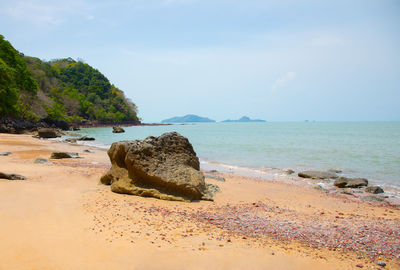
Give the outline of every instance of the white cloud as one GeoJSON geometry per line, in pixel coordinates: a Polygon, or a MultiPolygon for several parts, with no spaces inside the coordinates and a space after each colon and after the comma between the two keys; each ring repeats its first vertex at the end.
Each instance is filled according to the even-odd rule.
{"type": "Polygon", "coordinates": [[[3,11],[2,13],[10,17],[15,20],[18,20],[28,22],[37,26],[51,26],[58,25],[62,23],[68,19],[71,15],[81,14],[84,9],[86,5],[83,0],[54,1],[48,0],[16,0],[14,1],[10,1],[3,7],[3,11]]]}
{"type": "Polygon", "coordinates": [[[276,80],[272,86],[271,91],[271,92],[275,92],[279,89],[283,87],[288,83],[296,78],[296,73],[291,71],[285,74],[277,79],[276,80]]]}

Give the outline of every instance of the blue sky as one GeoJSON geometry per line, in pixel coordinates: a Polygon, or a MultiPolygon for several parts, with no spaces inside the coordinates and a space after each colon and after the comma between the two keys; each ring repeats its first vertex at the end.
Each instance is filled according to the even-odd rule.
{"type": "Polygon", "coordinates": [[[400,120],[400,0],[337,0],[333,1],[309,0],[304,1],[284,0],[117,0],[112,1],[96,0],[70,0],[66,1],[44,0],[0,0],[0,33],[23,53],[45,59],[69,57],[80,58],[101,71],[139,107],[139,114],[144,122],[158,122],[166,118],[192,113],[218,120],[233,119],[246,115],[271,121],[334,120],[400,120]]]}

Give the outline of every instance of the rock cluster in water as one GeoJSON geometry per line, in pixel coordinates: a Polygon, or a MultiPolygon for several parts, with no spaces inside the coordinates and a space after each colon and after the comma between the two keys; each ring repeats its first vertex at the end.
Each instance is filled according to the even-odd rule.
{"type": "Polygon", "coordinates": [[[175,132],[165,133],[158,137],[149,136],[144,140],[114,142],[108,152],[112,167],[100,180],[102,184],[111,185],[111,191],[118,193],[136,195],[146,197],[153,197],[166,200],[188,201],[197,200],[212,200],[213,194],[219,190],[216,187],[205,183],[204,176],[200,169],[199,160],[188,139],[175,132]]]}

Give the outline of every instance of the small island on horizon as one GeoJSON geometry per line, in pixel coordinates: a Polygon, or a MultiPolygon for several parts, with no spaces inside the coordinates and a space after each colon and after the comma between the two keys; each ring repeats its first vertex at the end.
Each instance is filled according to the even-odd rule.
{"type": "Polygon", "coordinates": [[[189,114],[184,116],[178,117],[174,117],[162,120],[161,123],[190,123],[207,122],[217,122],[214,120],[210,119],[206,117],[202,117],[197,115],[191,114],[189,114]]]}
{"type": "Polygon", "coordinates": [[[244,116],[239,119],[235,120],[231,120],[231,119],[220,121],[223,122],[266,122],[265,120],[257,119],[251,119],[247,116],[244,116]]]}

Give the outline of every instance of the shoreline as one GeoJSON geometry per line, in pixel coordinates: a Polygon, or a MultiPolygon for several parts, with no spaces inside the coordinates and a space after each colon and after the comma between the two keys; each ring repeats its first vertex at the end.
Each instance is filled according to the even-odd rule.
{"type": "Polygon", "coordinates": [[[88,145],[74,145],[51,140],[39,140],[27,135],[0,134],[0,151],[11,151],[12,155],[0,157],[0,171],[25,175],[29,179],[24,181],[11,181],[0,179],[0,219],[0,269],[92,269],[128,269],[136,268],[161,269],[154,263],[157,259],[164,262],[164,269],[205,269],[244,269],[358,269],[361,263],[364,267],[381,268],[375,263],[382,259],[387,265],[385,269],[400,269],[400,209],[377,202],[355,201],[345,195],[332,195],[301,185],[273,180],[267,181],[255,178],[218,172],[214,174],[226,178],[225,182],[206,178],[207,182],[220,186],[222,192],[216,194],[214,202],[181,203],[112,193],[108,186],[98,185],[99,178],[110,166],[106,150],[88,145]],[[33,160],[38,157],[47,158],[55,150],[77,152],[84,158],[67,160],[51,160],[54,164],[34,164],[33,160]],[[82,150],[89,149],[95,153],[86,153],[82,150]],[[182,264],[182,255],[188,264],[182,264]]]}

